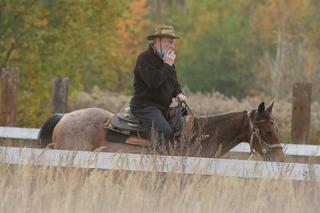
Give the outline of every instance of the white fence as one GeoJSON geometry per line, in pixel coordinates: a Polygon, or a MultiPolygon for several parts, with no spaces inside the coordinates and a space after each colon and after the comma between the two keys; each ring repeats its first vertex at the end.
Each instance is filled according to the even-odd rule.
{"type": "Polygon", "coordinates": [[[312,181],[320,181],[320,165],[312,165],[297,163],[285,163],[271,162],[236,160],[204,158],[169,156],[159,156],[147,155],[129,154],[99,153],[83,151],[49,150],[11,147],[0,147],[0,163],[4,164],[25,165],[59,166],[68,167],[90,168],[111,170],[134,171],[156,171],[165,173],[174,172],[184,174],[192,174],[222,176],[249,178],[261,178],[282,179],[312,181]]]}
{"type": "MultiPolygon", "coordinates": [[[[4,127],[0,127],[0,137],[4,138],[23,139],[27,139],[36,140],[38,136],[39,130],[40,129],[28,128],[24,128],[4,127]]],[[[320,146],[311,145],[289,144],[283,144],[284,148],[284,152],[288,155],[301,156],[313,156],[315,157],[320,156],[320,146]]],[[[242,143],[232,149],[231,152],[233,152],[248,153],[250,149],[248,144],[246,143],[242,143]]]]}
{"type": "Polygon", "coordinates": [[[0,127],[0,138],[7,138],[18,139],[37,140],[39,132],[40,129],[32,128],[25,128],[7,127],[0,127]]]}
{"type": "MultiPolygon", "coordinates": [[[[23,165],[32,165],[57,166],[87,168],[132,171],[142,171],[175,172],[185,174],[193,174],[223,176],[251,178],[263,178],[280,179],[320,181],[320,165],[313,164],[313,165],[297,163],[290,163],[268,162],[239,160],[202,158],[169,156],[159,156],[128,154],[102,153],[79,151],[53,150],[10,147],[0,147],[0,163],[6,164],[23,165]]],[[[6,138],[25,139],[37,139],[39,129],[0,127],[0,137],[6,138]]],[[[320,156],[320,146],[284,144],[286,154],[302,156],[320,156]]],[[[243,143],[231,150],[234,152],[248,152],[249,148],[247,144],[243,143]]]]}

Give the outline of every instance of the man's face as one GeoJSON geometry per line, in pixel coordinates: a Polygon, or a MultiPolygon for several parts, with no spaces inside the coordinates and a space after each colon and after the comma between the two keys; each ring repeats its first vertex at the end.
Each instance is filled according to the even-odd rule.
{"type": "Polygon", "coordinates": [[[156,41],[156,48],[159,49],[162,47],[162,50],[166,52],[168,52],[170,50],[174,50],[175,48],[175,39],[167,37],[163,37],[162,39],[161,37],[161,47],[160,44],[160,38],[157,38],[156,41]]]}

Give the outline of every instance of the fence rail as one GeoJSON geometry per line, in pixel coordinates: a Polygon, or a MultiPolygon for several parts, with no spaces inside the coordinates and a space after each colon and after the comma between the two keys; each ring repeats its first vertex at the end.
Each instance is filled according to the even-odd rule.
{"type": "Polygon", "coordinates": [[[263,178],[280,179],[314,181],[320,181],[320,165],[312,165],[297,163],[285,163],[223,159],[202,158],[170,156],[161,156],[130,154],[100,153],[81,151],[53,150],[10,147],[0,147],[0,163],[4,164],[25,165],[59,166],[66,167],[90,168],[111,170],[134,171],[156,171],[165,173],[172,172],[184,174],[192,174],[221,176],[251,178],[263,178]]]}
{"type": "Polygon", "coordinates": [[[39,132],[40,129],[32,128],[25,128],[7,127],[0,127],[0,138],[5,138],[20,139],[33,140],[37,140],[39,132]]]}
{"type": "MultiPolygon", "coordinates": [[[[39,129],[33,128],[26,128],[4,127],[0,127],[0,138],[24,139],[35,140],[37,139],[39,133],[39,129]]],[[[320,146],[312,145],[290,144],[283,144],[284,148],[284,152],[288,155],[301,156],[307,156],[305,157],[311,156],[316,157],[320,156],[320,146]]],[[[233,152],[248,153],[250,149],[248,144],[246,143],[242,143],[232,149],[231,152],[233,152]]]]}

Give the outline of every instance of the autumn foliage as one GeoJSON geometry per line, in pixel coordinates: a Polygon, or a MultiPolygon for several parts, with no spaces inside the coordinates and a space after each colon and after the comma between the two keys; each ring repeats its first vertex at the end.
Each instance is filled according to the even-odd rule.
{"type": "Polygon", "coordinates": [[[214,89],[226,95],[241,98],[251,95],[260,95],[267,94],[277,99],[290,98],[292,83],[296,81],[313,81],[313,100],[319,100],[320,88],[320,74],[319,69],[320,57],[320,2],[315,0],[269,0],[265,1],[255,0],[205,0],[201,1],[191,0],[93,0],[89,1],[45,0],[41,1],[27,0],[16,1],[0,0],[0,66],[6,68],[16,68],[20,69],[19,84],[18,126],[39,127],[45,118],[51,114],[51,97],[52,77],[65,76],[70,78],[70,98],[80,91],[90,91],[94,86],[111,91],[129,95],[132,91],[132,70],[137,56],[148,44],[145,38],[148,33],[152,32],[155,25],[164,24],[173,25],[182,39],[177,42],[177,52],[176,67],[182,86],[194,92],[210,92],[214,89]]]}

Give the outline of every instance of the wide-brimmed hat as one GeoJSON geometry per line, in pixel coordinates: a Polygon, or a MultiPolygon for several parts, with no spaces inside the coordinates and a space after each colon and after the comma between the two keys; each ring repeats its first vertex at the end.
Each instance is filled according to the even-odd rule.
{"type": "Polygon", "coordinates": [[[155,28],[155,32],[152,34],[147,36],[146,39],[148,40],[152,40],[157,37],[168,37],[176,39],[180,39],[180,37],[175,35],[174,28],[171,26],[159,26],[155,28]]]}

